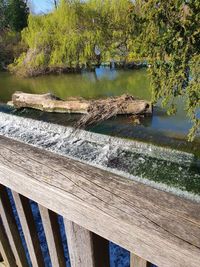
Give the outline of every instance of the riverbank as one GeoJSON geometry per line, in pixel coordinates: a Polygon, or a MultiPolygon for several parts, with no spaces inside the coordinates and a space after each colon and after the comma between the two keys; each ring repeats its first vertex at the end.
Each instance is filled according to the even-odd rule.
{"type": "Polygon", "coordinates": [[[111,70],[139,70],[148,67],[148,63],[145,61],[140,62],[134,61],[127,62],[123,61],[112,61],[110,62],[104,62],[98,65],[93,64],[89,66],[89,65],[85,64],[69,67],[64,65],[56,66],[44,66],[34,67],[28,66],[27,68],[23,67],[25,66],[17,67],[14,63],[6,67],[5,66],[5,70],[9,71],[14,74],[21,77],[28,78],[41,76],[48,75],[71,74],[73,73],[78,74],[79,74],[83,72],[95,72],[95,68],[105,67],[109,68],[111,70]]]}

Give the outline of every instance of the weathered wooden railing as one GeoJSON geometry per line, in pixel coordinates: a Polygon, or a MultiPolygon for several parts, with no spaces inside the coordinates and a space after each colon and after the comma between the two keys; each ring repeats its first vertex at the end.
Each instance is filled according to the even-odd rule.
{"type": "Polygon", "coordinates": [[[200,208],[199,204],[134,181],[126,179],[103,170],[24,144],[0,136],[0,250],[5,266],[17,266],[22,267],[28,266],[26,257],[6,188],[10,188],[12,192],[33,267],[40,267],[45,266],[38,239],[33,217],[28,199],[32,199],[39,204],[39,208],[45,232],[51,260],[53,267],[66,266],[57,218],[57,213],[63,216],[66,231],[71,264],[72,267],[105,267],[109,266],[108,239],[131,251],[131,267],[142,267],[147,266],[147,262],[151,262],[161,267],[200,267],[200,208]]]}

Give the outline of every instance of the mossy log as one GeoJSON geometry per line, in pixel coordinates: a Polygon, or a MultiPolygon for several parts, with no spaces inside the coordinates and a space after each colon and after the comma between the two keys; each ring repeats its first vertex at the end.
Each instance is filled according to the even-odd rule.
{"type": "MultiPolygon", "coordinates": [[[[49,112],[68,113],[74,113],[87,114],[89,111],[92,104],[96,104],[107,105],[109,102],[109,100],[113,100],[116,104],[122,101],[122,100],[126,102],[126,95],[118,96],[120,97],[109,98],[97,100],[88,100],[76,98],[70,98],[66,100],[62,100],[55,96],[49,93],[45,94],[31,94],[20,92],[15,92],[12,96],[12,101],[7,103],[12,105],[16,108],[30,108],[37,109],[43,111],[49,112]]],[[[118,110],[117,114],[152,114],[152,104],[149,102],[144,100],[140,100],[132,98],[130,102],[130,99],[122,108],[118,110]]]]}

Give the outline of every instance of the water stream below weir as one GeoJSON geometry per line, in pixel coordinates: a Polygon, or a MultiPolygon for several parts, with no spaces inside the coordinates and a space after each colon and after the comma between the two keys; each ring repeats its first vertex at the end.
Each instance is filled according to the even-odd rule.
{"type": "Polygon", "coordinates": [[[150,185],[160,189],[178,194],[200,202],[200,161],[194,154],[176,150],[175,149],[165,148],[142,142],[104,135],[83,130],[75,130],[71,127],[67,127],[59,125],[31,119],[0,112],[0,135],[6,136],[44,149],[85,162],[121,175],[127,178],[136,180],[150,185]]]}

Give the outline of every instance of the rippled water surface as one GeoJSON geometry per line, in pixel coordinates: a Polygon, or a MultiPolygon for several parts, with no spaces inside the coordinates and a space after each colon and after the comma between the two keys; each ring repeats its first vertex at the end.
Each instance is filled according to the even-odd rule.
{"type": "MultiPolygon", "coordinates": [[[[12,93],[18,90],[30,93],[42,93],[51,92],[61,98],[65,99],[70,96],[81,96],[89,99],[110,96],[119,95],[127,93],[143,99],[150,100],[151,96],[149,80],[146,69],[133,71],[111,70],[108,68],[99,68],[94,72],[78,74],[71,74],[56,76],[44,76],[35,78],[25,79],[13,76],[7,73],[0,73],[0,102],[6,103],[11,97],[12,93]]],[[[187,134],[191,126],[191,124],[184,110],[184,103],[182,99],[177,100],[178,108],[177,114],[173,116],[167,116],[166,112],[157,104],[154,110],[152,117],[142,119],[140,125],[136,125],[133,119],[128,116],[118,116],[88,129],[94,132],[125,138],[141,140],[161,145],[168,146],[194,152],[196,155],[200,155],[200,137],[196,138],[195,142],[191,143],[187,143],[187,134]]],[[[41,111],[26,110],[14,111],[0,104],[0,111],[5,110],[21,116],[28,117],[59,124],[66,126],[71,125],[80,117],[76,115],[49,113],[39,112],[41,111]]]]}

